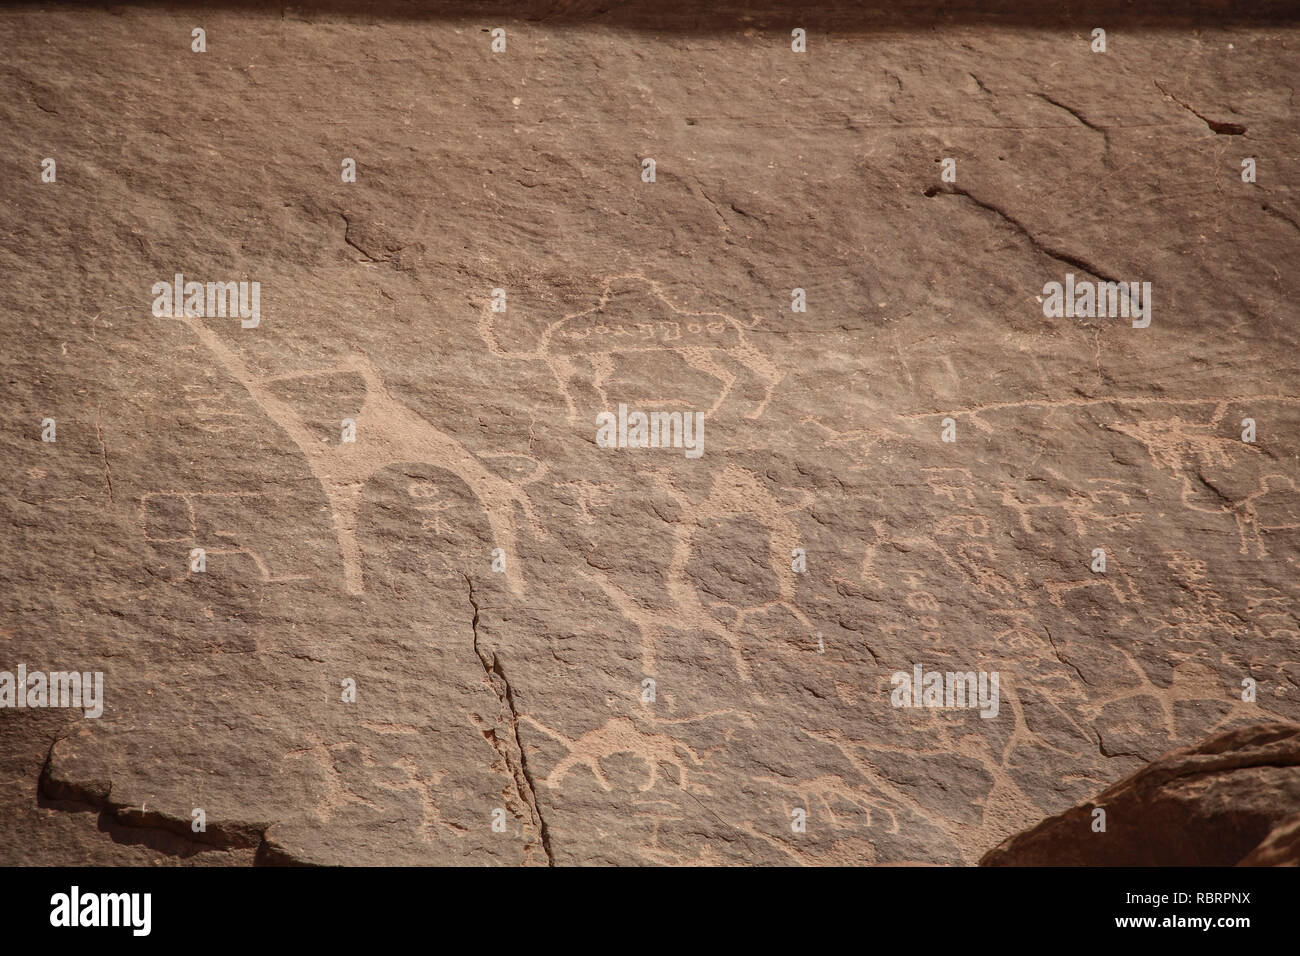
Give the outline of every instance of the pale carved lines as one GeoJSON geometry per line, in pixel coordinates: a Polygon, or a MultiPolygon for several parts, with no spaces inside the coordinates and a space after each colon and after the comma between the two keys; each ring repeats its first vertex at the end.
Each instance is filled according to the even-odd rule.
{"type": "MultiPolygon", "coordinates": [[[[646,766],[648,777],[644,785],[637,788],[640,793],[652,790],[657,782],[660,764],[666,764],[677,770],[679,777],[678,786],[687,792],[691,791],[688,772],[689,765],[699,768],[703,766],[703,758],[694,748],[666,734],[641,730],[632,718],[620,715],[609,718],[602,726],[572,738],[541,723],[529,715],[521,715],[520,719],[564,746],[567,752],[552,768],[543,782],[550,789],[560,789],[566,776],[579,765],[589,769],[603,790],[610,791],[614,789],[600,765],[600,761],[618,754],[631,754],[641,759],[646,766]]],[[[743,724],[753,727],[751,715],[728,709],[703,713],[683,718],[644,718],[656,725],[694,723],[717,716],[739,715],[743,724]]]]}
{"type": "Polygon", "coordinates": [[[363,440],[356,443],[325,443],[312,433],[303,419],[291,405],[275,396],[267,382],[296,378],[295,374],[266,377],[255,374],[230,347],[200,321],[185,317],[183,321],[274,422],[295,442],[326,494],[343,565],[345,590],[354,596],[364,594],[363,557],[357,530],[361,491],[373,474],[396,463],[424,462],[450,471],[463,479],[483,505],[494,537],[507,555],[506,581],[517,596],[525,591],[516,544],[517,530],[512,508],[518,507],[541,534],[527,495],[486,469],[458,440],[435,427],[389,394],[376,368],[363,355],[354,355],[335,368],[304,373],[309,376],[351,371],[361,376],[367,392],[356,422],[363,440]]]}
{"type": "Polygon", "coordinates": [[[1167,398],[1132,396],[1041,400],[1032,399],[1007,402],[997,402],[948,411],[913,413],[897,416],[902,420],[912,421],[946,417],[965,417],[978,416],[988,412],[1027,408],[1090,407],[1112,405],[1132,406],[1151,405],[1187,406],[1237,404],[1263,402],[1277,402],[1285,404],[1300,404],[1300,397],[1281,394],[1256,394],[1223,398],[1167,398]]]}
{"type": "Polygon", "coordinates": [[[662,478],[655,478],[661,488],[676,500],[682,515],[672,526],[673,544],[672,558],[666,576],[666,590],[674,606],[665,612],[644,608],[628,593],[613,582],[606,573],[590,565],[583,573],[603,590],[622,615],[637,628],[641,638],[642,669],[646,673],[654,673],[656,658],[655,642],[669,629],[694,628],[715,634],[728,644],[741,681],[752,681],[741,636],[717,620],[701,602],[696,588],[687,580],[686,569],[691,557],[693,536],[706,519],[745,515],[757,518],[769,531],[769,565],[779,582],[780,598],[757,609],[738,609],[738,624],[751,614],[776,605],[787,610],[807,628],[812,624],[795,603],[794,587],[789,570],[789,557],[799,542],[798,530],[788,516],[790,509],[781,505],[755,476],[735,466],[726,466],[714,477],[709,497],[697,504],[662,478]]]}
{"type": "Polygon", "coordinates": [[[764,400],[745,418],[758,419],[769,404],[774,389],[786,375],[748,340],[745,333],[755,328],[762,319],[755,317],[747,324],[726,313],[690,310],[678,307],[663,291],[660,284],[638,273],[605,276],[597,304],[549,323],[541,333],[540,342],[531,350],[515,351],[502,348],[497,338],[490,302],[481,307],[478,331],[492,354],[513,360],[542,361],[548,366],[565,401],[571,425],[579,419],[570,384],[578,372],[574,354],[563,349],[568,344],[591,365],[594,375],[593,385],[607,408],[610,401],[604,384],[612,373],[614,354],[666,351],[675,352],[690,366],[720,381],[724,387],[705,415],[714,415],[730,397],[736,383],[736,375],[715,362],[714,354],[728,354],[764,383],[764,400]],[[584,320],[604,314],[620,283],[652,296],[674,318],[666,322],[650,317],[630,316],[621,324],[584,320]]]}
{"type": "MultiPolygon", "coordinates": [[[[194,504],[195,499],[233,499],[237,500],[258,499],[265,497],[261,492],[154,491],[143,494],[139,501],[139,529],[142,539],[153,544],[184,543],[201,544],[198,540],[197,516],[194,504]],[[148,526],[151,501],[156,498],[177,498],[185,502],[187,525],[184,534],[160,537],[150,534],[148,526]]],[[[203,550],[207,556],[240,555],[249,557],[258,569],[264,583],[285,583],[310,580],[310,575],[277,575],[271,571],[267,562],[260,552],[245,545],[228,548],[205,546],[203,550]]],[[[214,531],[215,537],[235,539],[239,537],[232,531],[214,531]]],[[[191,576],[187,563],[187,574],[174,580],[182,580],[191,576]]]]}

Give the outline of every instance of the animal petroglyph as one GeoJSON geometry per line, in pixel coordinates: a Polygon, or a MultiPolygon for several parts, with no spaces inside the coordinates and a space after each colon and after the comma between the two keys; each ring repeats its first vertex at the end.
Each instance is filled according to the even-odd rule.
{"type": "Polygon", "coordinates": [[[688,786],[687,767],[678,753],[679,749],[697,767],[702,759],[693,748],[667,735],[641,731],[630,717],[619,716],[609,719],[602,727],[586,732],[576,739],[570,738],[538,722],[525,714],[520,717],[539,731],[562,743],[568,752],[551,770],[544,782],[548,788],[559,789],[567,775],[577,766],[584,766],[591,770],[600,786],[607,791],[614,789],[600,766],[600,760],[622,753],[630,753],[642,759],[648,768],[648,781],[637,790],[643,792],[653,789],[658,778],[658,766],[661,761],[677,769],[682,789],[688,786]]]}
{"type": "Polygon", "coordinates": [[[773,390],[786,374],[750,343],[745,333],[755,328],[761,319],[755,317],[748,325],[725,313],[681,309],[663,293],[658,283],[638,274],[606,276],[597,305],[550,323],[542,332],[539,345],[531,351],[502,350],[495,335],[490,305],[484,304],[480,319],[480,333],[493,354],[519,359],[545,361],[566,401],[570,424],[578,420],[577,406],[570,386],[584,361],[593,373],[593,386],[605,397],[604,384],[613,372],[615,356],[632,353],[674,352],[690,366],[723,383],[722,390],[705,414],[712,415],[730,398],[739,377],[726,367],[727,357],[756,377],[763,387],[763,400],[745,416],[751,420],[760,417],[770,401],[773,390]]]}
{"type": "Polygon", "coordinates": [[[1092,56],[1085,27],[1026,31],[1013,15],[933,31],[930,14],[837,11],[835,35],[776,17],[598,0],[544,0],[561,16],[502,19],[510,49],[461,17],[285,16],[268,26],[233,3],[209,51],[192,57],[168,4],[127,4],[129,16],[0,5],[17,188],[6,191],[4,495],[0,495],[0,665],[105,671],[105,720],[25,707],[0,719],[11,786],[0,788],[0,864],[151,863],[276,863],[331,865],[972,864],[999,839],[1091,797],[1156,755],[1221,726],[1300,717],[1300,369],[1295,171],[1300,142],[1284,56],[1300,37],[1300,12],[1253,28],[1248,10],[1189,25],[1160,10],[1129,26],[1120,59],[1092,56]],[[1146,330],[1118,317],[1044,315],[1044,281],[1099,278],[1096,268],[1148,284],[1162,305],[1146,330]],[[1252,137],[1218,136],[1162,104],[1150,76],[1183,75],[1200,106],[1240,113],[1252,137]],[[225,116],[234,92],[250,94],[230,135],[168,139],[190,117],[225,116]],[[199,300],[150,309],[154,282],[194,278],[199,300]],[[65,813],[52,794],[81,791],[109,814],[65,813]],[[1073,113],[1033,91],[1069,74],[1073,113]],[[134,68],[155,40],[171,70],[134,68]],[[199,805],[217,826],[192,834],[186,815],[199,805]],[[1258,181],[1237,175],[1244,153],[1258,150],[1258,181]]]}
{"type": "Polygon", "coordinates": [[[840,826],[840,814],[835,811],[837,806],[849,805],[863,812],[866,818],[865,825],[870,828],[877,825],[877,815],[883,815],[886,833],[898,833],[899,825],[896,808],[882,803],[870,793],[847,782],[839,774],[823,774],[816,777],[795,782],[760,776],[754,780],[778,787],[799,798],[802,806],[810,811],[819,806],[832,826],[840,826]]]}
{"type": "Polygon", "coordinates": [[[739,677],[748,682],[751,678],[741,635],[715,618],[701,601],[695,586],[688,580],[686,570],[692,554],[694,536],[707,520],[735,516],[752,516],[765,526],[769,535],[768,562],[779,587],[779,599],[755,609],[737,609],[737,623],[743,623],[749,613],[776,606],[787,610],[807,629],[812,624],[795,602],[794,587],[788,568],[789,555],[799,544],[798,530],[788,514],[795,509],[781,504],[753,474],[734,466],[726,466],[713,478],[708,498],[696,503],[663,479],[657,479],[660,487],[676,500],[682,515],[672,527],[673,543],[672,558],[666,576],[666,591],[674,606],[661,612],[644,607],[600,570],[592,568],[581,572],[599,585],[623,615],[639,629],[642,641],[642,669],[648,673],[654,671],[656,656],[655,643],[664,633],[690,627],[718,635],[730,648],[739,677]]]}
{"type": "Polygon", "coordinates": [[[516,526],[512,509],[516,505],[536,527],[536,520],[526,495],[490,471],[456,439],[438,429],[389,394],[375,366],[359,354],[330,369],[279,376],[260,376],[252,372],[236,353],[197,319],[181,318],[225,368],[298,447],[327,496],[343,565],[345,590],[352,595],[364,593],[363,560],[357,525],[363,487],[376,472],[398,463],[423,462],[449,470],[463,479],[485,508],[493,536],[507,555],[506,578],[513,593],[522,595],[524,587],[516,551],[516,526]],[[270,382],[345,372],[358,373],[365,385],[365,400],[356,419],[358,439],[355,443],[324,443],[314,435],[294,407],[271,392],[270,382]]]}
{"type": "Polygon", "coordinates": [[[1219,403],[1208,423],[1188,422],[1179,417],[1110,426],[1112,430],[1136,439],[1142,444],[1155,463],[1178,479],[1182,504],[1189,509],[1211,514],[1224,513],[1233,516],[1240,542],[1239,553],[1246,556],[1253,548],[1256,558],[1268,556],[1262,532],[1300,529],[1300,522],[1261,522],[1259,510],[1261,500],[1267,500],[1280,515],[1287,512],[1300,515],[1300,498],[1293,479],[1283,474],[1267,474],[1259,478],[1256,491],[1235,501],[1209,482],[1207,471],[1211,469],[1228,469],[1237,464],[1244,455],[1259,455],[1257,446],[1223,434],[1227,403],[1219,403]],[[1213,505],[1204,504],[1207,489],[1213,505]]]}
{"type": "Polygon", "coordinates": [[[1300,530],[1300,490],[1293,479],[1281,474],[1270,473],[1261,476],[1256,490],[1233,504],[1232,509],[1241,541],[1240,554],[1248,554],[1248,544],[1253,544],[1258,557],[1268,556],[1263,537],[1264,532],[1300,530]],[[1291,517],[1297,520],[1275,520],[1291,517]]]}
{"type": "MultiPolygon", "coordinates": [[[[284,583],[310,580],[310,575],[287,575],[273,573],[261,552],[247,545],[239,545],[232,547],[216,547],[198,540],[198,512],[194,502],[257,499],[265,497],[261,492],[219,492],[163,491],[144,493],[139,502],[139,530],[144,540],[157,544],[180,543],[204,544],[206,556],[241,555],[252,560],[261,575],[263,583],[284,583]],[[160,503],[169,500],[180,501],[183,505],[182,525],[178,528],[175,523],[176,515],[161,507],[160,503]],[[151,525],[157,531],[165,531],[170,533],[156,534],[151,532],[151,525]],[[171,527],[159,529],[158,525],[167,525],[170,519],[171,527]]],[[[215,538],[237,538],[232,531],[214,531],[215,538]]],[[[191,572],[187,571],[178,580],[188,578],[191,572]]]]}

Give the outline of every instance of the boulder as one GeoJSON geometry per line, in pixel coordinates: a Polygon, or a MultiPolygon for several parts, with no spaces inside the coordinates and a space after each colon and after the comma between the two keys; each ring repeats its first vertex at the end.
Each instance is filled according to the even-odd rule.
{"type": "Polygon", "coordinates": [[[982,866],[1101,865],[1113,866],[1175,866],[1296,865],[1300,858],[1300,726],[1286,723],[1262,723],[1221,732],[1192,747],[1175,750],[1111,786],[1094,799],[1049,818],[993,848],[979,861],[982,866]]]}

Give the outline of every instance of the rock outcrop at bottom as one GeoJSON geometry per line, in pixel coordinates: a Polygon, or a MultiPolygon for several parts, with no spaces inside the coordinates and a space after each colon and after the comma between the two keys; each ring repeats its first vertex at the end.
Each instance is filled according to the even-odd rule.
{"type": "Polygon", "coordinates": [[[1268,836],[1246,857],[1242,859],[1238,865],[1245,866],[1300,866],[1300,813],[1296,813],[1276,826],[1268,836]]]}
{"type": "Polygon", "coordinates": [[[1300,865],[1300,726],[1287,723],[1262,723],[1219,733],[1192,747],[1175,750],[1103,791],[1096,799],[1049,818],[993,848],[979,862],[984,866],[1096,865],[1125,866],[1161,866],[1300,865]]]}

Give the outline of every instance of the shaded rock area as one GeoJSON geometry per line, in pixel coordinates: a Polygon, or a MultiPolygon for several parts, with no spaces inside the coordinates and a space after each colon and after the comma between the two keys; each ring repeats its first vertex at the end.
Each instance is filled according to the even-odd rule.
{"type": "MultiPolygon", "coordinates": [[[[1155,854],[1148,828],[1194,813],[1207,838],[1178,848],[1189,859],[1294,859],[1295,734],[1271,723],[1300,721],[1300,147],[1295,100],[1300,34],[1294,3],[982,3],[230,3],[16,4],[0,11],[0,673],[102,673],[102,716],[73,707],[0,707],[0,864],[974,865],[988,849],[1176,749],[1210,737],[1214,746],[1129,778],[1152,807],[1145,824],[1113,805],[1106,837],[1070,832],[1069,852],[1155,854]],[[701,420],[699,456],[679,447],[604,447],[597,417],[621,408],[701,420]],[[1072,281],[1150,283],[1149,324],[1110,314],[1052,314],[1045,286],[1072,281]],[[259,283],[258,318],[156,307],[177,273],[188,283],[259,283]]],[[[1024,848],[1025,860],[1058,846],[1043,828],[1024,848]]]]}
{"type": "Polygon", "coordinates": [[[1111,866],[1300,866],[1300,725],[1268,723],[1222,732],[1192,747],[1174,751],[1102,792],[1093,800],[1053,817],[997,846],[980,860],[984,866],[1100,865],[1111,866]]]}
{"type": "Polygon", "coordinates": [[[1300,866],[1300,812],[1279,823],[1265,840],[1249,854],[1239,862],[1240,866],[1300,866]]]}

